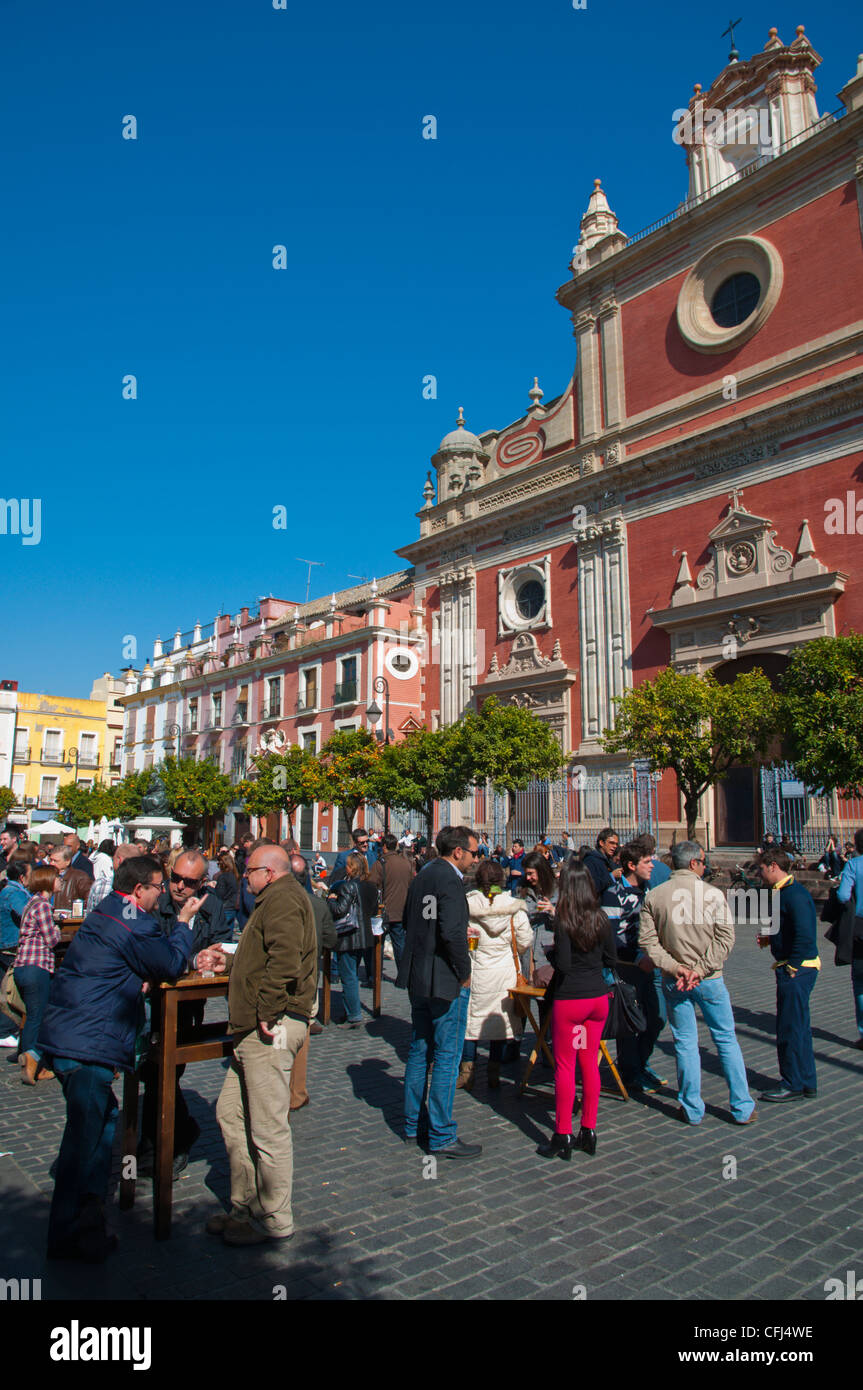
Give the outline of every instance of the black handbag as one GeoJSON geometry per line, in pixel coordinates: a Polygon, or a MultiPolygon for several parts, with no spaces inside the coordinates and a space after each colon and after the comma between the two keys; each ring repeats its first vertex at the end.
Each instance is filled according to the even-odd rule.
{"type": "Polygon", "coordinates": [[[340,895],[349,899],[346,911],[340,916],[336,917],[337,903],[334,904],[333,913],[335,927],[337,936],[341,937],[359,931],[361,923],[360,915],[359,892],[356,884],[352,879],[345,882],[346,892],[340,895]]]}
{"type": "Polygon", "coordinates": [[[610,994],[608,1019],[603,1029],[603,1037],[616,1039],[640,1033],[646,1029],[647,1021],[638,999],[635,987],[620,979],[616,970],[612,969],[614,984],[610,994]]]}

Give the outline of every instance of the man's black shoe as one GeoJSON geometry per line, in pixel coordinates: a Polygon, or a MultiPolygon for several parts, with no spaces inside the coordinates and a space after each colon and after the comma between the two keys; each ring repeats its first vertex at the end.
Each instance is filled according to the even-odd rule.
{"type": "Polygon", "coordinates": [[[816,1088],[808,1088],[804,1087],[803,1094],[805,1098],[816,1098],[818,1093],[816,1088]]]}
{"type": "MultiPolygon", "coordinates": [[[[136,1179],[145,1182],[152,1182],[154,1178],[154,1155],[152,1151],[148,1151],[143,1157],[139,1157],[136,1173],[136,1179]]],[[[172,1182],[176,1182],[184,1169],[188,1166],[189,1160],[188,1152],[175,1155],[172,1166],[172,1182]]]]}
{"type": "Polygon", "coordinates": [[[104,1263],[108,1256],[118,1248],[118,1238],[114,1235],[106,1235],[93,1232],[84,1232],[77,1240],[71,1239],[49,1248],[46,1255],[49,1260],[75,1260],[92,1264],[104,1263]]]}
{"type": "Polygon", "coordinates": [[[478,1157],[482,1151],[482,1144],[467,1144],[457,1138],[453,1144],[439,1149],[431,1150],[432,1156],[454,1159],[472,1159],[478,1157]]]}
{"type": "Polygon", "coordinates": [[[780,1087],[775,1090],[761,1093],[761,1100],[768,1102],[776,1102],[780,1103],[790,1101],[799,1101],[804,1099],[804,1091],[795,1092],[783,1087],[780,1087]]]}

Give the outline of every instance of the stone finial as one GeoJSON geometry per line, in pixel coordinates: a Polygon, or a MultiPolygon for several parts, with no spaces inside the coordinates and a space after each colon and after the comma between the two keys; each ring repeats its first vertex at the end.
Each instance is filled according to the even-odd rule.
{"type": "Polygon", "coordinates": [[[556,639],[553,646],[552,655],[552,661],[562,661],[562,656],[560,640],[556,639]]]}
{"type": "Polygon", "coordinates": [[[594,182],[593,191],[589,199],[587,210],[581,220],[579,238],[572,264],[579,268],[587,268],[578,265],[580,252],[582,257],[595,245],[609,235],[619,232],[618,220],[610,206],[601,185],[601,180],[597,178],[594,182]]]}
{"type": "Polygon", "coordinates": [[[538,377],[534,376],[534,385],[528,393],[532,403],[530,409],[540,412],[543,408],[541,404],[544,393],[538,384],[538,377]]]}
{"type": "Polygon", "coordinates": [[[497,652],[494,650],[492,657],[488,674],[496,674],[499,670],[499,665],[497,652]]]}
{"type": "Polygon", "coordinates": [[[458,415],[456,423],[456,428],[466,428],[466,423],[464,417],[463,406],[458,406],[458,415]]]}
{"type": "Polygon", "coordinates": [[[693,582],[693,578],[688,561],[688,553],[684,550],[681,554],[681,558],[677,576],[675,582],[675,588],[679,588],[685,586],[692,586],[693,582]]]}
{"type": "Polygon", "coordinates": [[[371,584],[370,589],[371,597],[376,598],[378,594],[378,586],[376,578],[373,578],[371,584]]]}
{"type": "Polygon", "coordinates": [[[337,605],[336,596],[334,591],[331,596],[329,607],[331,613],[334,614],[336,610],[337,605]]]}
{"type": "Polygon", "coordinates": [[[431,476],[431,471],[428,471],[426,481],[423,488],[424,507],[428,508],[432,506],[435,493],[435,488],[431,476]]]}

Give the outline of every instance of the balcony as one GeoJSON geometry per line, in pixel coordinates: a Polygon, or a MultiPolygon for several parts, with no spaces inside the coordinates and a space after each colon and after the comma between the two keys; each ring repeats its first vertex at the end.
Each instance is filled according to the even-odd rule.
{"type": "Polygon", "coordinates": [[[261,723],[273,722],[282,718],[280,702],[264,708],[261,718],[261,723]]]}
{"type": "Polygon", "coordinates": [[[57,810],[57,798],[56,793],[38,797],[38,808],[44,810],[57,810]]]}
{"type": "Polygon", "coordinates": [[[357,680],[343,682],[335,686],[333,694],[333,701],[334,705],[348,704],[355,704],[358,702],[357,689],[357,680]]]}
{"type": "Polygon", "coordinates": [[[80,754],[78,762],[79,768],[91,768],[95,769],[99,767],[99,759],[98,754],[80,754]]]}
{"type": "Polygon", "coordinates": [[[238,702],[235,706],[232,722],[233,725],[239,725],[248,724],[248,706],[247,702],[238,702]]]}
{"type": "Polygon", "coordinates": [[[52,751],[43,749],[40,760],[42,764],[59,765],[65,763],[65,753],[62,751],[52,751]]]}
{"type": "Polygon", "coordinates": [[[14,763],[28,764],[31,760],[30,749],[28,748],[16,749],[13,758],[14,763]]]}
{"type": "Polygon", "coordinates": [[[317,693],[313,691],[308,693],[305,697],[299,697],[296,704],[296,715],[302,715],[317,710],[318,706],[317,693]]]}

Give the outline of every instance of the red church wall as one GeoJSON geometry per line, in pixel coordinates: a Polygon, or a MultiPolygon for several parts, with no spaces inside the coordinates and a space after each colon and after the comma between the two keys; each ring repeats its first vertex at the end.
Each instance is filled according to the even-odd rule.
{"type": "Polygon", "coordinates": [[[783,261],[784,275],[781,298],[763,328],[739,349],[723,354],[701,354],[685,345],[676,324],[677,297],[686,274],[679,274],[622,306],[626,409],[633,416],[720,378],[726,370],[742,370],[837,330],[858,318],[863,297],[863,262],[856,191],[852,181],[769,225],[753,228],[754,234],[766,236],[776,247],[783,261]]]}

